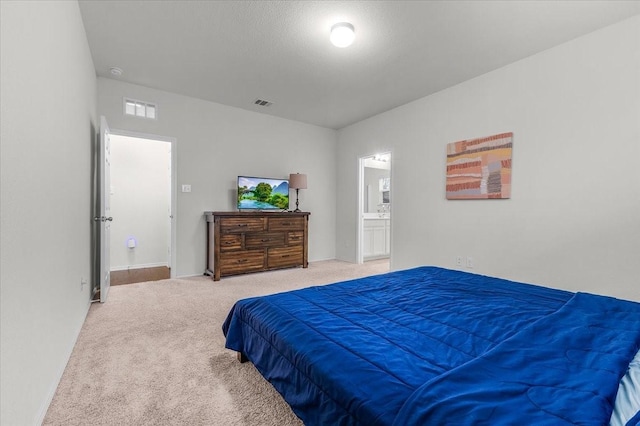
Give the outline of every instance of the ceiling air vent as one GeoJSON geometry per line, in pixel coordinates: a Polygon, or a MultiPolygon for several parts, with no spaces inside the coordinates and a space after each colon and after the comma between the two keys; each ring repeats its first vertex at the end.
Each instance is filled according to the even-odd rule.
{"type": "Polygon", "coordinates": [[[265,100],[260,99],[256,99],[254,102],[254,104],[260,106],[267,107],[273,104],[272,102],[265,100]]]}

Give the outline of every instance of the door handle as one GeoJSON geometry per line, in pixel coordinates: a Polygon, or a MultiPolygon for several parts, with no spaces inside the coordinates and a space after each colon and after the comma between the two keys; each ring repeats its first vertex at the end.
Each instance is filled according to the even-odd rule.
{"type": "Polygon", "coordinates": [[[94,221],[99,222],[113,221],[113,218],[111,217],[99,216],[95,216],[94,219],[94,221]]]}

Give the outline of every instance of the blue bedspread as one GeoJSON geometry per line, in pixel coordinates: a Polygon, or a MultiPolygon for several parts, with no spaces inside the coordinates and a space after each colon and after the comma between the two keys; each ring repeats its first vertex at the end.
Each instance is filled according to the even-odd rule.
{"type": "Polygon", "coordinates": [[[283,396],[306,425],[362,424],[368,425],[477,424],[608,424],[619,381],[640,346],[640,304],[581,293],[573,293],[433,267],[421,267],[414,269],[263,297],[241,300],[233,308],[223,326],[229,348],[243,353],[283,396]]]}

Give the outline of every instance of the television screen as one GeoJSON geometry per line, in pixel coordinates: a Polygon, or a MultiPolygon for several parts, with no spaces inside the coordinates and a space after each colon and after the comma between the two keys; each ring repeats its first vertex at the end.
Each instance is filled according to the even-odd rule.
{"type": "Polygon", "coordinates": [[[238,176],[237,187],[237,208],[240,210],[248,209],[265,210],[275,209],[276,210],[287,210],[289,207],[289,179],[266,178],[246,176],[238,176]]]}

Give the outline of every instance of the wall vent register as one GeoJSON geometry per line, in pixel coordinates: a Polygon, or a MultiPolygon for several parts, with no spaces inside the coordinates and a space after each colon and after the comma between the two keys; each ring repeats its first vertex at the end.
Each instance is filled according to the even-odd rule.
{"type": "Polygon", "coordinates": [[[128,98],[124,98],[124,114],[126,115],[140,117],[140,118],[157,119],[157,104],[132,99],[128,98]]]}

